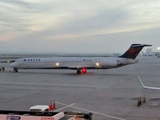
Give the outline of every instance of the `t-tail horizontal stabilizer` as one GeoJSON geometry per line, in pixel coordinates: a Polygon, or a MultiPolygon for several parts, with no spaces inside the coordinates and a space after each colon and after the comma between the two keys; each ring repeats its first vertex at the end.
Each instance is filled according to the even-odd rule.
{"type": "Polygon", "coordinates": [[[160,90],[160,88],[156,87],[149,87],[144,85],[140,77],[138,75],[138,78],[143,88],[148,89],[156,90],[160,90]]]}
{"type": "Polygon", "coordinates": [[[143,48],[144,47],[148,46],[152,46],[153,45],[141,44],[132,44],[128,50],[121,56],[119,57],[126,58],[135,59],[139,53],[143,48]]]}

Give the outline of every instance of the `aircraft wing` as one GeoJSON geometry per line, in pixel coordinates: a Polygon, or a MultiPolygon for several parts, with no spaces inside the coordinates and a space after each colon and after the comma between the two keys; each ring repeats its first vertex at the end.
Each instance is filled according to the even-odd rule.
{"type": "Polygon", "coordinates": [[[84,69],[82,68],[89,69],[98,69],[99,67],[94,66],[96,67],[92,66],[80,65],[82,66],[68,66],[68,69],[76,70],[79,69],[84,69]]]}
{"type": "Polygon", "coordinates": [[[156,87],[153,87],[145,86],[142,81],[140,77],[138,75],[138,78],[143,88],[148,89],[156,90],[160,90],[160,88],[156,87]]]}

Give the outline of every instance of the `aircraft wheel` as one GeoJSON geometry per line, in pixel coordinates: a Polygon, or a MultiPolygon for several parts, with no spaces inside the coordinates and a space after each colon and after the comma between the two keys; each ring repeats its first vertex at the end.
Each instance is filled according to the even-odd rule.
{"type": "Polygon", "coordinates": [[[81,70],[77,70],[77,74],[81,74],[81,70]]]}
{"type": "Polygon", "coordinates": [[[15,72],[18,72],[18,69],[16,69],[15,72]]]}
{"type": "Polygon", "coordinates": [[[14,68],[13,72],[18,72],[18,69],[16,68],[14,68]]]}

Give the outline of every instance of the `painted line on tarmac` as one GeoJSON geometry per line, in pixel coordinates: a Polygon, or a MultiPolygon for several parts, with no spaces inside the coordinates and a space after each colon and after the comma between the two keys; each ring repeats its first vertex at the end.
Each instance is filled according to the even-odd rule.
{"type": "MultiPolygon", "coordinates": [[[[113,118],[119,120],[125,120],[125,119],[113,116],[101,113],[89,110],[77,107],[73,106],[74,105],[76,104],[74,103],[69,105],[59,102],[55,102],[62,105],[65,105],[65,107],[63,107],[63,109],[69,107],[70,107],[81,110],[94,113],[94,114],[101,115],[106,117],[113,118]]],[[[61,108],[60,107],[60,109],[61,109],[61,108]]],[[[58,108],[58,110],[59,110],[59,109],[58,108]]],[[[57,110],[56,109],[56,111],[57,111],[57,110]]]]}
{"type": "Polygon", "coordinates": [[[73,103],[69,105],[66,105],[66,106],[59,109],[55,110],[55,112],[59,111],[68,107],[71,107],[77,103],[73,103]]]}
{"type": "Polygon", "coordinates": [[[63,105],[66,105],[64,106],[68,105],[60,102],[58,102],[56,101],[56,103],[63,105]]]}

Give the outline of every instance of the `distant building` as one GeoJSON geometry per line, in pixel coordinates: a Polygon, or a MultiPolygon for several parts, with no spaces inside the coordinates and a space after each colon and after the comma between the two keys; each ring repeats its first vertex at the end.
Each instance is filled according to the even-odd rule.
{"type": "Polygon", "coordinates": [[[158,57],[156,58],[160,58],[160,52],[155,52],[155,55],[158,57]]]}
{"type": "Polygon", "coordinates": [[[155,53],[152,52],[152,48],[146,48],[145,54],[142,50],[141,55],[142,56],[155,56],[155,53]]]}
{"type": "Polygon", "coordinates": [[[152,53],[152,49],[150,48],[146,48],[146,54],[151,54],[152,53]]]}

